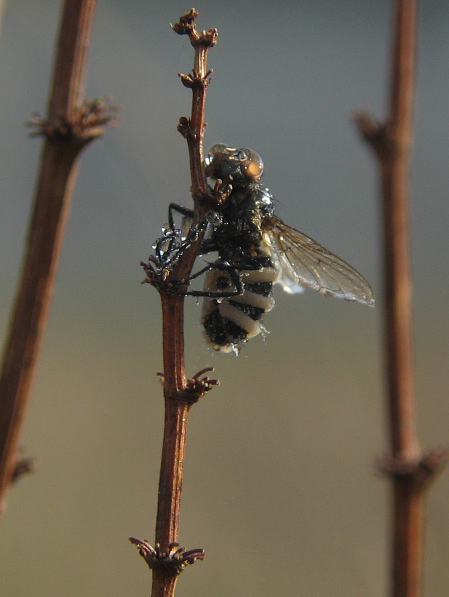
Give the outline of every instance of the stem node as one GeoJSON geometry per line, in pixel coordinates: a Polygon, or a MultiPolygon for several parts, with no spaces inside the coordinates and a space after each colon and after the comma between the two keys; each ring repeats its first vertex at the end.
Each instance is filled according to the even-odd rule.
{"type": "Polygon", "coordinates": [[[130,537],[130,542],[136,546],[151,570],[159,570],[169,577],[174,577],[180,574],[188,565],[192,565],[198,560],[203,560],[205,556],[204,550],[199,548],[187,551],[176,542],[170,543],[167,549],[162,548],[157,542],[153,548],[146,540],[130,537]]]}

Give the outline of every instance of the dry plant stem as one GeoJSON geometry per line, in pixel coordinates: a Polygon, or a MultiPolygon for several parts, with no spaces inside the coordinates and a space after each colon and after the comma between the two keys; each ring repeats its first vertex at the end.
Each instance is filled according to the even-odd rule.
{"type": "Polygon", "coordinates": [[[191,177],[192,184],[191,191],[197,216],[202,217],[210,208],[208,188],[203,165],[204,159],[203,139],[206,125],[205,120],[205,107],[207,87],[209,83],[208,77],[212,71],[207,71],[207,61],[209,49],[216,44],[218,34],[216,29],[212,29],[198,33],[195,23],[198,13],[192,8],[191,11],[182,17],[173,27],[175,33],[188,35],[195,52],[194,65],[191,75],[179,74],[184,85],[192,89],[192,111],[190,120],[181,117],[178,129],[187,140],[189,152],[191,177]]]}
{"type": "Polygon", "coordinates": [[[435,451],[429,456],[422,457],[416,430],[416,407],[415,402],[412,309],[412,285],[409,240],[409,179],[415,68],[416,0],[394,0],[394,36],[390,109],[390,115],[382,125],[364,113],[358,116],[359,129],[373,149],[379,161],[382,185],[384,244],[386,362],[388,386],[388,407],[392,458],[385,461],[384,467],[391,475],[393,487],[392,570],[391,597],[417,597],[421,596],[422,572],[423,519],[425,488],[446,459],[445,453],[435,451]]]}
{"type": "MultiPolygon", "coordinates": [[[[186,379],[184,356],[184,297],[168,291],[159,286],[162,308],[165,417],[158,498],[158,505],[155,534],[155,549],[145,544],[143,550],[141,540],[132,540],[137,546],[153,572],[152,597],[171,597],[174,593],[177,578],[185,565],[203,557],[202,549],[186,553],[187,557],[180,567],[179,561],[169,556],[172,545],[178,542],[180,510],[188,415],[191,407],[214,383],[206,378],[200,379],[201,372],[192,379],[186,379]]],[[[178,129],[188,142],[191,176],[191,192],[194,202],[196,224],[200,221],[210,208],[211,198],[209,194],[203,166],[203,146],[206,91],[208,83],[207,60],[208,51],[216,42],[216,31],[198,33],[194,24],[198,13],[193,9],[172,27],[176,33],[188,35],[195,50],[194,68],[191,75],[180,75],[183,84],[193,90],[191,119],[181,117],[178,129]]],[[[200,247],[202,235],[200,232],[196,241],[186,249],[169,275],[167,282],[183,280],[189,277],[200,247]]]]}
{"type": "Polygon", "coordinates": [[[176,584],[179,576],[171,576],[167,577],[164,570],[153,569],[152,574],[153,572],[152,588],[151,597],[172,597],[175,593],[176,584]]]}
{"type": "Polygon", "coordinates": [[[84,100],[84,89],[86,74],[89,43],[96,6],[96,0],[79,0],[75,2],[65,0],[63,9],[54,74],[53,86],[49,104],[49,121],[53,123],[62,117],[70,118],[76,109],[80,107],[84,100]]]}
{"type": "Polygon", "coordinates": [[[184,340],[183,329],[184,297],[162,293],[161,297],[162,309],[164,378],[165,420],[159,486],[155,541],[160,546],[167,549],[170,544],[178,540],[180,503],[181,499],[183,468],[188,414],[190,405],[183,397],[186,389],[186,381],[184,359],[184,340]]]}
{"type": "Polygon", "coordinates": [[[191,191],[197,212],[201,207],[201,200],[204,200],[207,189],[207,184],[204,172],[204,154],[203,143],[205,127],[205,106],[207,86],[207,78],[208,74],[207,67],[207,56],[211,45],[196,42],[195,51],[195,64],[193,72],[196,77],[194,84],[192,96],[192,115],[190,123],[190,127],[194,134],[187,137],[190,161],[190,166],[192,185],[191,191]]]}
{"type": "Polygon", "coordinates": [[[68,210],[77,172],[77,159],[82,148],[101,131],[98,127],[82,130],[83,126],[77,121],[82,102],[88,46],[96,0],[81,0],[76,2],[66,0],[63,11],[49,111],[48,121],[39,121],[42,133],[47,136],[42,153],[39,177],[37,186],[20,281],[6,345],[0,381],[0,501],[3,510],[6,492],[13,476],[17,457],[17,447],[42,339],[47,320],[52,289],[60,253],[68,210]],[[80,125],[76,135],[72,125],[80,125]]]}
{"type": "Polygon", "coordinates": [[[385,272],[387,359],[389,387],[389,409],[391,420],[391,446],[393,454],[407,460],[416,460],[420,454],[416,428],[412,309],[412,284],[410,258],[409,171],[413,131],[412,127],[415,65],[416,11],[415,0],[395,0],[395,24],[390,105],[391,115],[385,142],[387,146],[381,157],[384,237],[384,266],[385,272]]]}

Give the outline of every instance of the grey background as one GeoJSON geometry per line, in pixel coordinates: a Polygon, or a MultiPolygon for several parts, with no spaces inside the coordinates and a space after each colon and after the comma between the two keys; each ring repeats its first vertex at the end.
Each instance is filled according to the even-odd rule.
{"type": "MultiPolygon", "coordinates": [[[[180,537],[186,548],[204,547],[207,559],[182,574],[177,595],[341,597],[386,595],[388,560],[388,484],[375,470],[377,459],[388,451],[383,396],[378,185],[374,160],[359,139],[350,116],[363,107],[383,118],[388,92],[390,2],[305,0],[275,2],[231,0],[227,2],[197,2],[200,28],[218,27],[219,43],[209,56],[214,78],[208,96],[206,146],[219,142],[252,147],[265,159],[265,183],[277,197],[280,216],[351,263],[371,282],[379,298],[377,309],[322,298],[311,291],[293,298],[278,291],[276,309],[264,321],[271,334],[245,345],[240,357],[212,354],[204,345],[199,324],[200,308],[192,299],[187,306],[187,366],[190,374],[212,364],[222,384],[191,411],[180,537]]],[[[160,386],[155,374],[161,368],[159,299],[155,290],[143,285],[139,260],[146,259],[172,201],[190,206],[187,149],[176,128],[178,118],[190,112],[191,93],[181,85],[176,73],[190,71],[194,58],[188,38],[175,36],[168,26],[191,7],[179,1],[127,2],[100,0],[93,32],[86,97],[109,95],[122,109],[120,126],[85,151],[82,160],[47,332],[22,442],[23,450],[39,459],[39,471],[10,491],[8,510],[2,522],[0,566],[4,596],[149,594],[150,574],[127,538],[129,534],[153,540],[163,413],[160,386]]],[[[425,448],[448,443],[448,201],[449,5],[441,0],[421,2],[413,182],[412,230],[420,439],[425,448]]],[[[1,167],[0,174],[0,328],[4,338],[17,279],[42,142],[28,139],[24,123],[34,111],[45,115],[60,6],[56,0],[16,0],[5,5],[0,42],[1,167]]],[[[446,473],[429,495],[426,540],[426,597],[440,597],[449,593],[449,518],[447,512],[449,477],[446,473]]]]}

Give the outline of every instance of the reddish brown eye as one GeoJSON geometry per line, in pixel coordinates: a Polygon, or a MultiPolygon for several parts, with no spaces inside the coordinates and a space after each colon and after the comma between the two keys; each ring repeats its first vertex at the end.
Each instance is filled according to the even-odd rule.
{"type": "Polygon", "coordinates": [[[257,162],[250,162],[242,165],[242,169],[245,175],[249,178],[257,182],[259,181],[262,175],[263,171],[263,166],[257,162]]]}
{"type": "Polygon", "coordinates": [[[263,163],[262,159],[259,154],[251,149],[241,149],[240,151],[242,155],[241,160],[240,169],[243,175],[255,182],[259,182],[262,176],[263,172],[263,163]]]}
{"type": "Polygon", "coordinates": [[[219,178],[225,180],[231,177],[236,180],[247,179],[254,182],[259,182],[263,172],[263,162],[259,154],[252,150],[247,148],[237,149],[229,147],[224,144],[219,143],[212,146],[209,150],[204,161],[206,176],[215,179],[219,178]]]}

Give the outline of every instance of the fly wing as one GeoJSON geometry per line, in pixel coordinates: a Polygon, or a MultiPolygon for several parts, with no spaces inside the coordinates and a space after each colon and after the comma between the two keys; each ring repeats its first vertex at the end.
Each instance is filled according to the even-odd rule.
{"type": "Polygon", "coordinates": [[[366,280],[354,269],[341,259],[327,250],[316,242],[302,233],[288,226],[276,218],[271,218],[266,233],[274,255],[278,262],[281,270],[281,274],[277,282],[281,284],[286,292],[290,293],[301,292],[305,286],[319,292],[324,295],[359,302],[370,306],[374,306],[374,297],[372,289],[366,280]]]}

